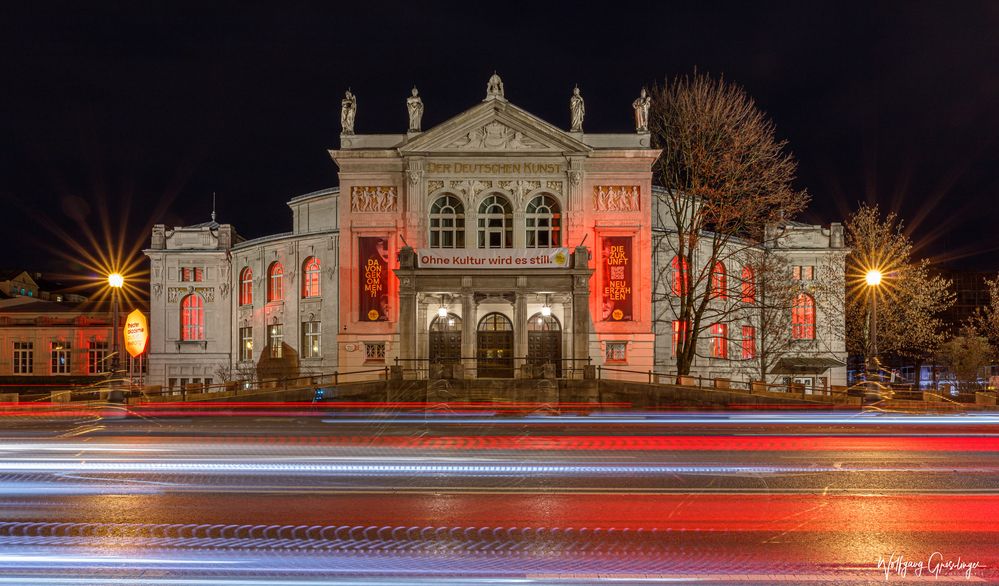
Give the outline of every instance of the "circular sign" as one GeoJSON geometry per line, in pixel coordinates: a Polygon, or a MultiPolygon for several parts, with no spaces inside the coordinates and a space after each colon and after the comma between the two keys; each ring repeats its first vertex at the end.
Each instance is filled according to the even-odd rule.
{"type": "Polygon", "coordinates": [[[367,317],[368,317],[370,321],[374,321],[378,319],[379,317],[379,312],[373,309],[368,312],[367,317]]]}
{"type": "Polygon", "coordinates": [[[554,256],[554,260],[556,265],[561,266],[565,265],[567,260],[567,256],[564,252],[558,251],[554,256]]]}
{"type": "Polygon", "coordinates": [[[615,309],[612,313],[612,318],[615,320],[621,320],[623,317],[623,311],[619,309],[615,309]]]}

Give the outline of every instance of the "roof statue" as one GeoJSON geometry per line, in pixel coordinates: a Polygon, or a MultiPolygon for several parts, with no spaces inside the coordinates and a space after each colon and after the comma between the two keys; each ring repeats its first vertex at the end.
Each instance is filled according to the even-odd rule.
{"type": "Polygon", "coordinates": [[[505,99],[503,82],[496,72],[494,72],[487,82],[487,90],[486,99],[505,99]]]}
{"type": "Polygon", "coordinates": [[[633,107],[635,112],[636,132],[641,133],[648,133],[648,122],[651,103],[651,99],[647,94],[646,89],[643,87],[638,98],[633,103],[633,107]]]}
{"type": "Polygon", "coordinates": [[[570,114],[570,132],[582,132],[582,128],[585,111],[585,105],[578,86],[573,89],[573,94],[570,98],[569,104],[570,114]]]}
{"type": "Polygon", "coordinates": [[[354,125],[357,105],[355,96],[347,89],[344,97],[341,102],[341,116],[342,134],[346,135],[350,135],[354,134],[354,125]]]}
{"type": "Polygon", "coordinates": [[[419,96],[417,88],[414,86],[411,91],[411,95],[406,101],[409,118],[409,124],[408,131],[412,133],[421,131],[421,124],[424,107],[422,100],[419,96]]]}

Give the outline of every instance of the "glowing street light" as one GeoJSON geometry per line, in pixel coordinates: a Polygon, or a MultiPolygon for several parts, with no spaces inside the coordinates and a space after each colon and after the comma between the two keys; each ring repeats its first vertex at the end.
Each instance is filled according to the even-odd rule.
{"type": "Polygon", "coordinates": [[[877,269],[869,269],[865,275],[865,281],[867,286],[871,288],[871,318],[870,325],[871,347],[871,355],[868,361],[867,369],[869,378],[872,362],[876,372],[880,373],[880,367],[878,358],[877,339],[877,304],[878,288],[881,284],[883,275],[881,271],[877,269]]]}
{"type": "Polygon", "coordinates": [[[124,284],[124,276],[116,271],[108,275],[107,280],[108,285],[111,289],[112,334],[111,383],[113,387],[117,378],[117,374],[120,366],[119,359],[119,293],[124,284]]]}

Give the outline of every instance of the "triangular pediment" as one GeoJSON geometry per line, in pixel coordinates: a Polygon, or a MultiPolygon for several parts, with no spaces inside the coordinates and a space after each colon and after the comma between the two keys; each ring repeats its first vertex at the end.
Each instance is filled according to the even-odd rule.
{"type": "Polygon", "coordinates": [[[412,138],[398,149],[403,154],[440,153],[491,153],[510,152],[540,154],[573,153],[586,153],[591,149],[579,139],[518,107],[504,100],[495,99],[484,102],[412,138]]]}

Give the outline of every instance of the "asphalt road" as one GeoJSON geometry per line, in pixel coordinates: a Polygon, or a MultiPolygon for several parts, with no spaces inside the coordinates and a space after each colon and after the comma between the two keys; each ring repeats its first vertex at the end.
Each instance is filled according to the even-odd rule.
{"type": "Polygon", "coordinates": [[[999,582],[999,418],[986,416],[941,418],[821,413],[647,414],[532,417],[420,413],[362,414],[272,406],[221,413],[205,409],[152,410],[122,418],[119,412],[0,416],[0,584],[381,584],[658,582],[663,581],[860,584],[908,581],[999,582]]]}

